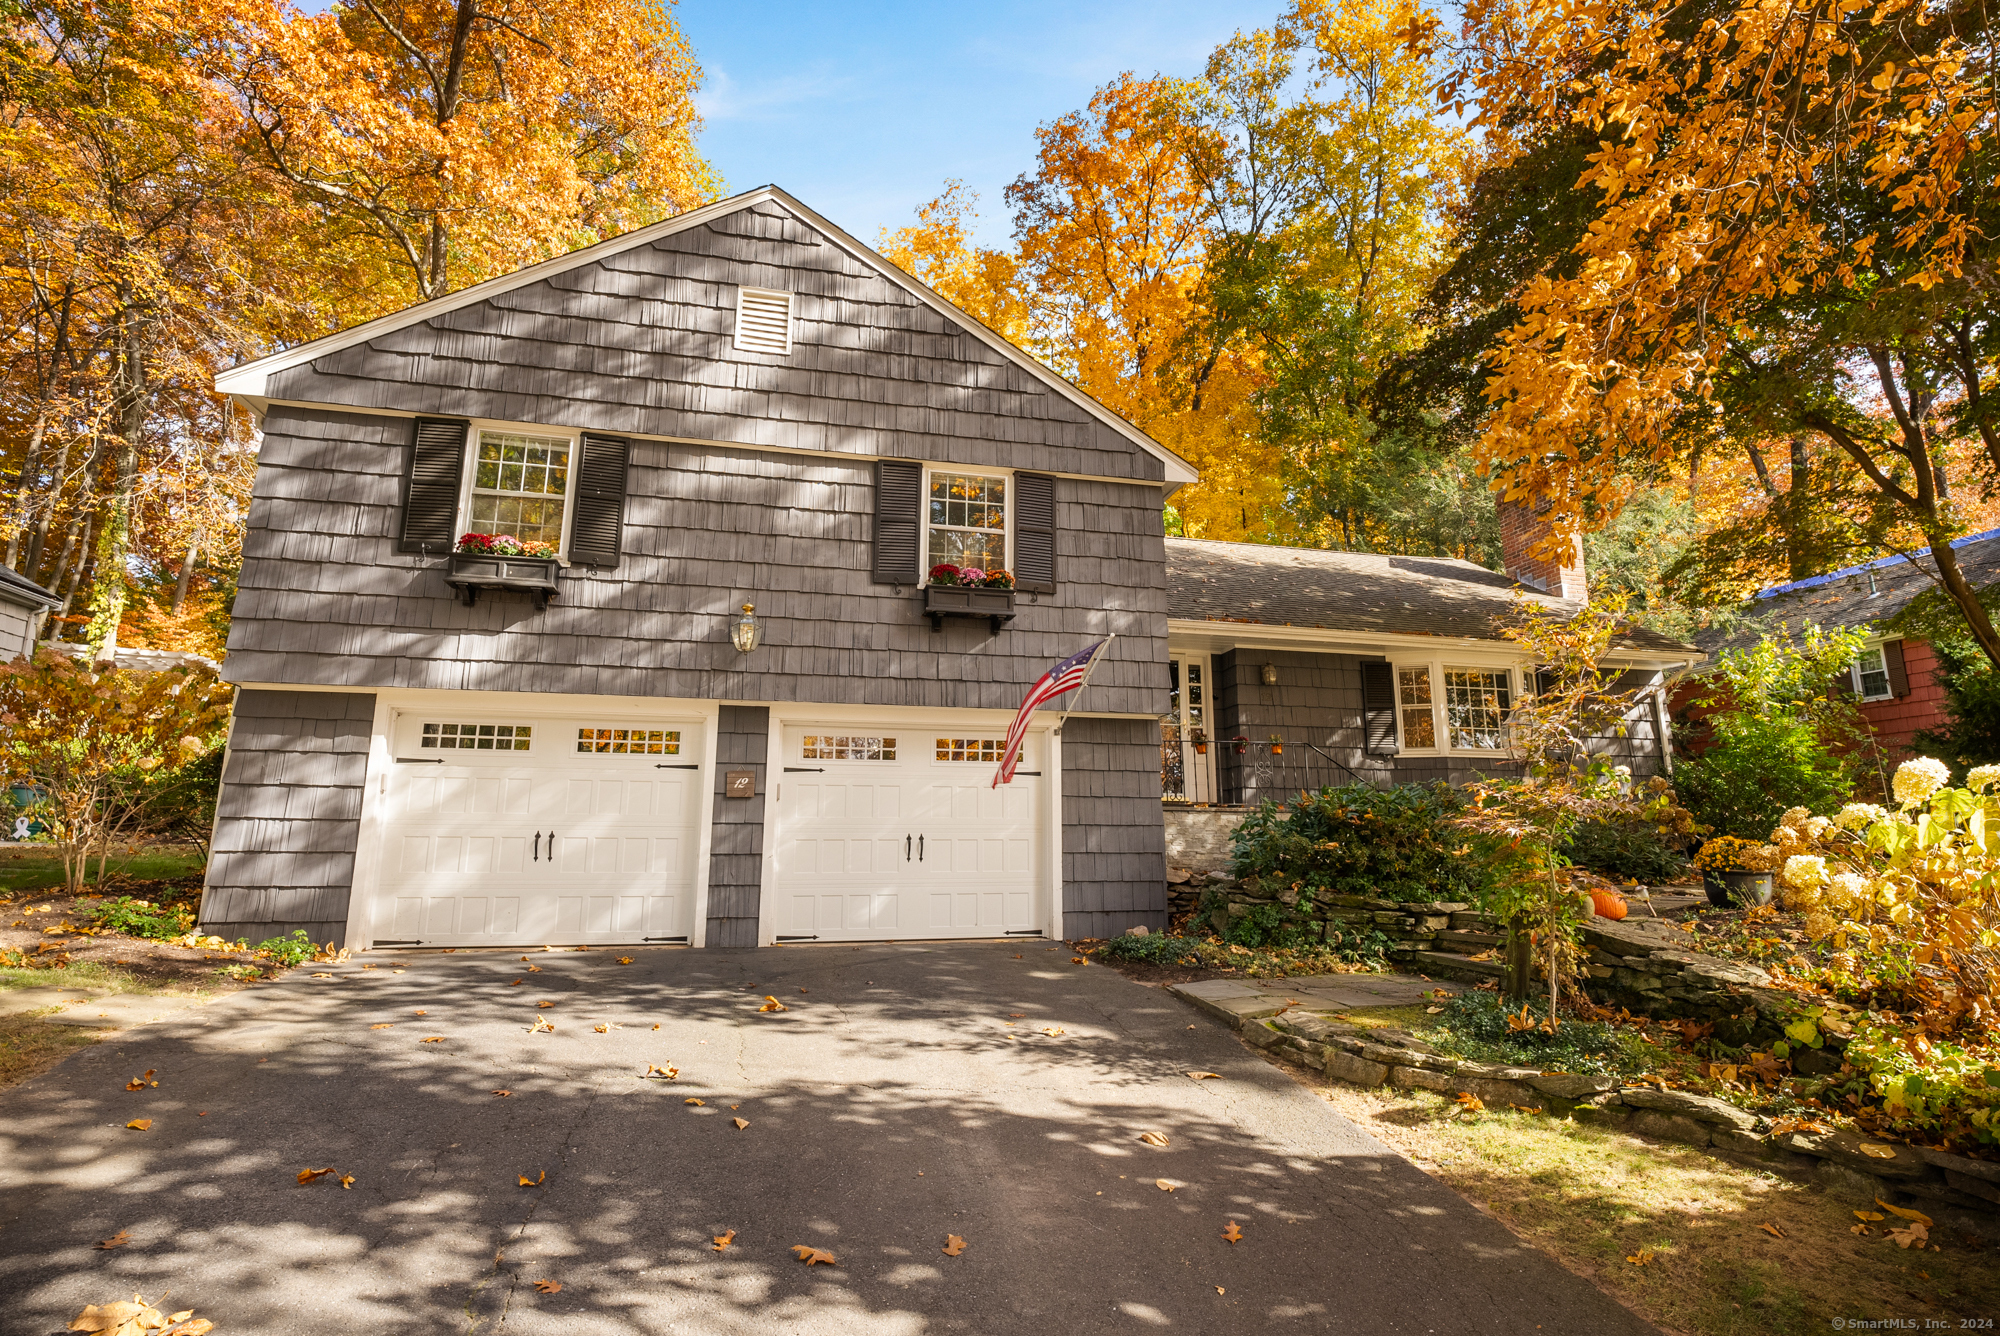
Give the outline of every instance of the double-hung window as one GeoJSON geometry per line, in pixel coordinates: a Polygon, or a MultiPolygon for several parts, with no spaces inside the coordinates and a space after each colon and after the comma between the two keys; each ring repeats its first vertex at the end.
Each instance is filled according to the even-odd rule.
{"type": "Polygon", "coordinates": [[[467,511],[467,531],[512,537],[520,541],[547,544],[552,554],[562,546],[570,487],[572,438],[498,429],[480,429],[477,434],[477,446],[467,511]]]}
{"type": "Polygon", "coordinates": [[[1004,476],[933,470],[928,477],[926,572],[941,564],[980,569],[1006,568],[1008,560],[1008,478],[1004,476]]]}
{"type": "Polygon", "coordinates": [[[1511,669],[1460,666],[1434,661],[1396,664],[1397,715],[1399,751],[1413,753],[1486,753],[1504,751],[1508,746],[1507,723],[1513,703],[1513,681],[1511,669]]]}
{"type": "Polygon", "coordinates": [[[1863,649],[1850,669],[1853,688],[1863,700],[1870,701],[1889,699],[1894,695],[1884,648],[1880,643],[1863,649]]]}

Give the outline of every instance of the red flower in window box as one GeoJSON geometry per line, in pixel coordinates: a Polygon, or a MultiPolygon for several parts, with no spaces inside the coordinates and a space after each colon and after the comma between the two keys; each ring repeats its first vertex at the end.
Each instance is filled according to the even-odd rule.
{"type": "Polygon", "coordinates": [[[511,535],[500,535],[472,532],[461,535],[454,550],[462,554],[547,559],[558,557],[557,545],[536,540],[520,540],[511,535]]]}
{"type": "Polygon", "coordinates": [[[930,583],[936,585],[957,585],[961,583],[962,571],[955,564],[942,563],[931,568],[928,577],[930,583]]]}

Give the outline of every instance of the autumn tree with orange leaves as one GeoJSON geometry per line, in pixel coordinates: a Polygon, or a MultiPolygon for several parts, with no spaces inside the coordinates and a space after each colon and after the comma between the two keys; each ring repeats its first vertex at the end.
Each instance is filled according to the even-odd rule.
{"type": "Polygon", "coordinates": [[[1937,579],[1989,660],[2000,665],[2000,633],[1947,545],[2000,486],[2000,335],[1990,278],[1996,243],[1993,34],[1982,8],[1906,0],[1825,0],[1791,7],[1731,2],[1635,4],[1627,0],[1479,0],[1468,6],[1449,96],[1476,110],[1487,152],[1468,215],[1487,205],[1513,232],[1487,236],[1500,282],[1459,310],[1461,332],[1487,322],[1476,358],[1487,404],[1479,455],[1511,497],[1551,497],[1563,538],[1614,513],[1646,474],[1683,468],[1694,450],[1732,436],[1769,440],[1806,433],[1864,478],[1875,532],[1891,547],[1932,546],[1937,579]],[[1539,201],[1539,233],[1514,203],[1523,194],[1539,201]]]}

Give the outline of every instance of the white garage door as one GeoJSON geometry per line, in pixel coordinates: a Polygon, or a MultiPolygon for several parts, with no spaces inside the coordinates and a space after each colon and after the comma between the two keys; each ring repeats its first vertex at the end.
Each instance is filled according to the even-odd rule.
{"type": "Polygon", "coordinates": [[[1014,782],[997,789],[990,786],[1002,740],[993,729],[985,736],[944,736],[935,727],[787,727],[777,804],[776,937],[826,940],[995,936],[1036,931],[1043,923],[1040,865],[1041,738],[1031,738],[1014,782]]]}
{"type": "Polygon", "coordinates": [[[623,943],[687,940],[692,931],[703,788],[700,751],[703,729],[697,721],[555,718],[449,711],[399,716],[392,737],[396,761],[371,799],[388,804],[373,934],[376,941],[458,946],[623,943]]]}

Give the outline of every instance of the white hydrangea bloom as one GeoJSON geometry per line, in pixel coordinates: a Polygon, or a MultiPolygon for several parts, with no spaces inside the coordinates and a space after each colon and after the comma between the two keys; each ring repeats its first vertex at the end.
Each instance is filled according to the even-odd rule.
{"type": "Polygon", "coordinates": [[[1867,878],[1852,872],[1844,872],[1832,876],[1827,897],[1829,903],[1844,909],[1850,909],[1866,902],[1870,894],[1870,887],[1867,878]]]}
{"type": "Polygon", "coordinates": [[[1803,926],[1808,937],[1815,942],[1821,941],[1834,933],[1838,927],[1838,920],[1823,913],[1812,912],[1805,915],[1803,926]]]}
{"type": "Polygon", "coordinates": [[[1985,792],[1994,784],[2000,781],[2000,765],[1983,765],[1974,768],[1969,772],[1965,786],[1976,792],[1985,792]]]}
{"type": "Polygon", "coordinates": [[[1911,804],[1923,801],[1948,783],[1950,775],[1948,765],[1934,758],[1919,757],[1902,763],[1894,774],[1892,785],[1893,793],[1898,803],[1911,804]]]}
{"type": "Polygon", "coordinates": [[[1786,828],[1797,831],[1803,830],[1813,814],[1807,807],[1797,806],[1787,810],[1781,818],[1781,825],[1786,828]]]}
{"type": "MultiPolygon", "coordinates": [[[[1868,803],[1849,803],[1844,806],[1833,820],[1835,825],[1842,829],[1858,832],[1889,815],[1881,805],[1868,803]]],[[[1992,767],[1999,773],[2000,767],[1992,767]]]]}
{"type": "Polygon", "coordinates": [[[1817,855],[1796,854],[1788,857],[1783,867],[1782,877],[1786,885],[1798,888],[1818,887],[1827,880],[1827,866],[1824,858],[1817,855]]]}
{"type": "Polygon", "coordinates": [[[1813,841],[1822,840],[1833,826],[1831,819],[1821,816],[1815,816],[1808,821],[1805,826],[1805,834],[1813,841]]]}

